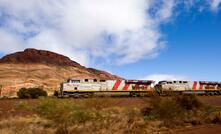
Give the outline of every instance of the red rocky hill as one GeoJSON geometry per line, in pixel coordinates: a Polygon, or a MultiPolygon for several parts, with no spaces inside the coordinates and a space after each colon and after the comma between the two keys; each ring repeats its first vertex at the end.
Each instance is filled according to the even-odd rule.
{"type": "Polygon", "coordinates": [[[60,83],[64,81],[69,78],[87,78],[110,79],[123,79],[119,77],[111,74],[107,72],[91,68],[87,68],[74,61],[67,57],[53,52],[43,50],[31,49],[27,49],[22,52],[18,52],[11,54],[5,56],[0,59],[0,96],[15,96],[17,91],[22,87],[42,87],[50,93],[59,88],[60,83]]]}

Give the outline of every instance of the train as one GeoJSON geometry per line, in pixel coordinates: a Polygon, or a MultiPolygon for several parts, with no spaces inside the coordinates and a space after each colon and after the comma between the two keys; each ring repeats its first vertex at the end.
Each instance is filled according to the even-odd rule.
{"type": "Polygon", "coordinates": [[[55,96],[62,97],[90,97],[95,95],[102,96],[112,96],[116,95],[121,96],[130,96],[132,97],[147,96],[155,94],[161,95],[182,94],[186,94],[209,95],[221,95],[221,82],[199,81],[182,81],[174,80],[176,81],[167,80],[156,82],[153,80],[119,80],[121,79],[115,80],[93,79],[68,79],[68,80],[62,83],[61,83],[59,91],[55,91],[55,96]]]}

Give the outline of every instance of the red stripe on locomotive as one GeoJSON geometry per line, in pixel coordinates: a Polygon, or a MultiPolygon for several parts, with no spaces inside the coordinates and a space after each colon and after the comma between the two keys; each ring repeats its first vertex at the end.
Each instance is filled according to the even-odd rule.
{"type": "Polygon", "coordinates": [[[150,83],[148,82],[144,84],[144,89],[149,89],[150,85],[150,83]]]}
{"type": "Polygon", "coordinates": [[[203,83],[200,83],[200,88],[198,89],[202,90],[204,85],[203,83]]]}
{"type": "Polygon", "coordinates": [[[128,90],[128,89],[130,85],[130,82],[132,81],[128,81],[127,83],[126,81],[124,88],[123,86],[123,90],[128,90]]]}
{"type": "Polygon", "coordinates": [[[148,89],[149,85],[148,84],[144,84],[143,88],[144,86],[144,89],[148,89]]]}
{"type": "Polygon", "coordinates": [[[113,90],[117,90],[117,89],[120,85],[121,84],[121,80],[117,80],[114,85],[112,89],[113,90]]]}
{"type": "Polygon", "coordinates": [[[197,82],[195,80],[192,87],[193,90],[196,90],[197,84],[197,82]]]}
{"type": "Polygon", "coordinates": [[[139,84],[143,81],[139,80],[138,80],[134,87],[136,89],[138,89],[141,84],[139,84]]]}

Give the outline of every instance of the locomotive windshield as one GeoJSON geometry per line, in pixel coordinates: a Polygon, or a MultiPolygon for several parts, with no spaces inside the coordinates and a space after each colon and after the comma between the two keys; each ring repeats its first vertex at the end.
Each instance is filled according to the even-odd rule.
{"type": "Polygon", "coordinates": [[[66,82],[71,83],[80,83],[80,80],[72,80],[70,79],[66,82]]]}
{"type": "Polygon", "coordinates": [[[167,84],[167,82],[165,81],[160,81],[159,84],[162,85],[167,84]]]}

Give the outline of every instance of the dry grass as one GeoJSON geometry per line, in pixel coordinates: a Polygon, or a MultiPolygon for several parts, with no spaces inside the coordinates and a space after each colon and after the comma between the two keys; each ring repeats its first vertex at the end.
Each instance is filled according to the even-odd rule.
{"type": "Polygon", "coordinates": [[[152,101],[151,105],[143,108],[142,112],[144,116],[147,120],[159,120],[163,121],[161,125],[161,126],[171,128],[176,128],[174,127],[193,125],[193,126],[198,125],[206,124],[221,123],[221,112],[220,114],[221,108],[219,107],[202,103],[196,96],[192,95],[184,95],[182,96],[162,97],[156,96],[152,97],[152,101]]]}
{"type": "Polygon", "coordinates": [[[81,103],[77,103],[80,105],[86,108],[93,108],[97,110],[99,110],[109,107],[115,107],[119,102],[119,100],[109,97],[104,97],[102,98],[91,98],[83,100],[81,103]]]}
{"type": "Polygon", "coordinates": [[[168,130],[168,129],[186,126],[192,126],[202,124],[210,124],[214,123],[216,124],[221,122],[221,117],[220,108],[208,105],[198,102],[198,99],[194,97],[177,97],[155,97],[150,99],[145,108],[135,106],[129,107],[122,107],[118,106],[119,100],[112,98],[101,98],[79,99],[68,99],[41,98],[36,106],[28,106],[24,104],[20,104],[20,108],[22,108],[33,112],[37,115],[24,118],[15,117],[0,121],[0,133],[6,133],[31,134],[39,134],[43,133],[54,134],[74,133],[83,134],[87,133],[100,134],[110,134],[114,133],[119,134],[135,134],[139,133],[146,134],[150,134],[161,133],[168,130]],[[151,105],[149,105],[150,100],[151,100],[151,105]],[[175,126],[170,124],[177,124],[175,126]]]}
{"type": "MultiPolygon", "coordinates": [[[[137,113],[137,109],[132,109],[128,111],[128,109],[115,108],[110,110],[107,109],[104,111],[108,113],[103,113],[102,117],[103,119],[98,120],[94,121],[90,120],[83,124],[81,123],[75,123],[71,125],[68,126],[67,129],[66,133],[74,133],[83,134],[87,133],[100,134],[110,134],[114,133],[121,134],[126,134],[131,133],[129,134],[145,133],[143,134],[157,133],[160,131],[159,130],[156,126],[160,123],[154,122],[147,122],[143,120],[142,116],[133,116],[134,112],[137,113]]],[[[37,117],[32,117],[20,118],[18,117],[12,118],[5,120],[0,121],[0,133],[5,134],[45,134],[64,133],[64,131],[59,131],[57,130],[57,126],[55,123],[36,116],[37,117]]],[[[63,129],[59,128],[59,130],[63,129]]]]}
{"type": "Polygon", "coordinates": [[[35,106],[31,107],[30,106],[26,107],[24,103],[19,105],[24,109],[29,110],[37,114],[41,118],[46,119],[52,122],[52,126],[56,126],[56,131],[54,132],[58,134],[69,133],[93,133],[97,134],[108,133],[126,133],[153,133],[158,131],[158,127],[154,125],[150,125],[150,122],[157,122],[153,121],[146,122],[138,107],[118,107],[114,105],[118,103],[118,100],[111,98],[94,98],[79,100],[62,99],[62,100],[51,98],[41,98],[39,104],[35,106]]]}
{"type": "Polygon", "coordinates": [[[48,134],[52,134],[54,133],[54,129],[53,126],[51,126],[50,122],[44,119],[36,117],[23,118],[21,117],[17,117],[15,118],[10,118],[6,120],[1,120],[0,123],[0,134],[43,134],[47,133],[48,134]]]}

